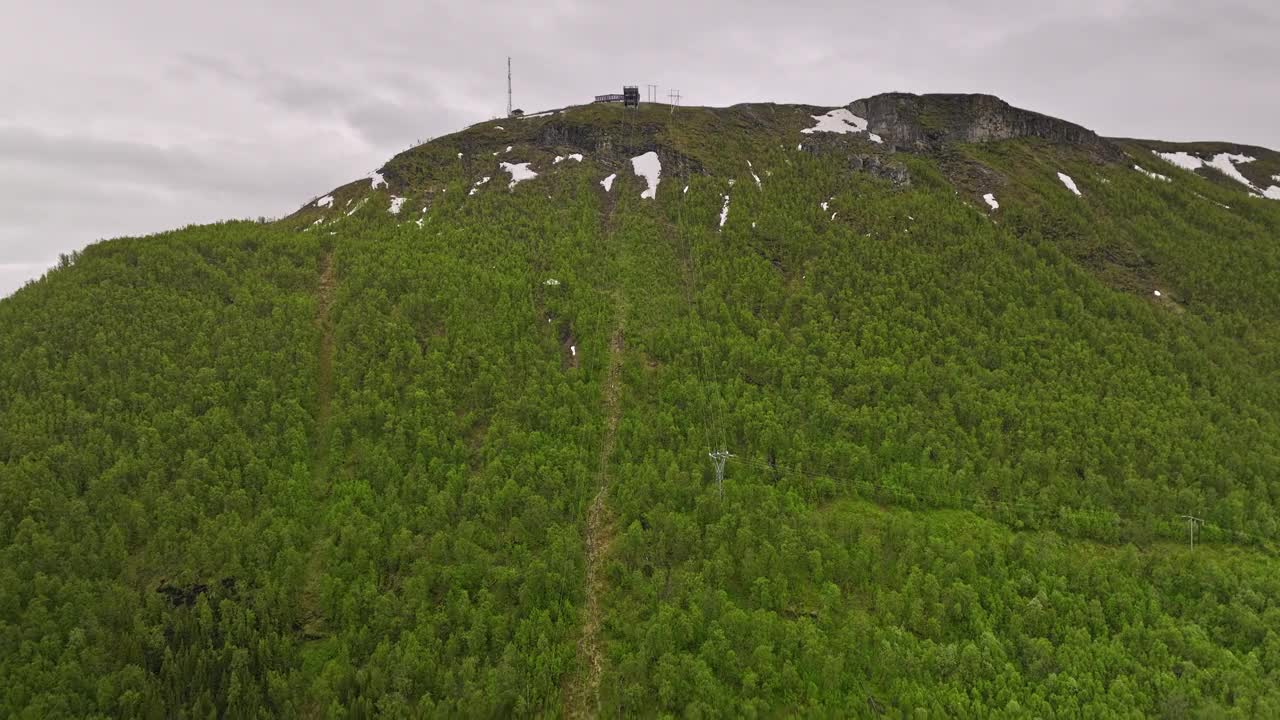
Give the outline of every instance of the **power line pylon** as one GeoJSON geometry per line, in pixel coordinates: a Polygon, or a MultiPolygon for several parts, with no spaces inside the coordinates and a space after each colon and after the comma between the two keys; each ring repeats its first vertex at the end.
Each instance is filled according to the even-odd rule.
{"type": "Polygon", "coordinates": [[[680,98],[681,98],[679,90],[675,89],[669,91],[669,97],[671,109],[671,114],[673,114],[675,109],[679,104],[680,98]]]}
{"type": "Polygon", "coordinates": [[[509,119],[512,115],[513,108],[512,97],[512,86],[511,63],[511,58],[509,55],[508,60],[508,93],[507,116],[509,119]]]}
{"type": "Polygon", "coordinates": [[[721,450],[710,452],[709,456],[713,461],[715,468],[720,497],[723,498],[723,487],[724,467],[727,459],[735,456],[722,448],[721,450]]]}
{"type": "Polygon", "coordinates": [[[1203,519],[1189,515],[1182,515],[1180,517],[1188,522],[1190,538],[1190,547],[1194,551],[1196,531],[1198,526],[1203,525],[1203,519]]]}

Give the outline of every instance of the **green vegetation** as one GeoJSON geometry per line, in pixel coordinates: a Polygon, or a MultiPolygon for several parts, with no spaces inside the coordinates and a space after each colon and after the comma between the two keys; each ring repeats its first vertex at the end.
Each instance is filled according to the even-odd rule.
{"type": "Polygon", "coordinates": [[[401,155],[384,171],[396,192],[413,198],[398,216],[365,180],[335,191],[333,209],[308,208],[278,224],[230,223],[98,244],[0,304],[0,712],[5,717],[256,717],[651,716],[1268,717],[1280,715],[1280,384],[1280,205],[1150,162],[1171,184],[1027,140],[958,148],[961,159],[986,167],[993,186],[954,188],[934,158],[899,158],[913,178],[904,189],[849,167],[862,139],[802,136],[803,107],[742,106],[631,118],[601,106],[572,112],[566,121],[615,144],[581,162],[550,163],[573,148],[573,132],[543,144],[548,118],[485,124],[401,155]],[[657,201],[643,200],[625,155],[651,135],[666,153],[657,201]],[[500,160],[532,161],[540,176],[508,190],[500,160]],[[730,450],[722,495],[707,451],[730,450]],[[1205,519],[1192,550],[1183,513],[1205,519]],[[1073,176],[1085,195],[1067,193],[1055,172],[1073,176]],[[598,621],[598,639],[578,645],[588,620],[598,621]],[[602,548],[589,584],[587,544],[602,548]],[[1002,205],[994,214],[977,197],[991,190],[1002,205]],[[599,496],[606,518],[587,521],[599,496]],[[597,689],[586,665],[601,660],[597,689]],[[617,171],[611,194],[598,181],[617,171]]]}

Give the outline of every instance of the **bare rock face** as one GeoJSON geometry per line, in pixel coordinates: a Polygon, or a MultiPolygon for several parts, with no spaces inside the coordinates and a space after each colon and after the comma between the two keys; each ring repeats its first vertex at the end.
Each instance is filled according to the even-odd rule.
{"type": "Polygon", "coordinates": [[[921,151],[935,150],[950,143],[994,141],[1027,137],[1038,137],[1052,142],[1083,148],[1100,160],[1113,161],[1123,157],[1120,149],[1090,130],[1066,121],[1014,107],[994,96],[978,94],[931,94],[887,93],[855,101],[848,106],[851,112],[867,120],[870,131],[880,135],[899,149],[921,151]]]}
{"type": "Polygon", "coordinates": [[[888,161],[880,156],[872,154],[860,154],[849,157],[849,166],[854,170],[864,172],[889,181],[896,186],[910,185],[910,176],[906,167],[896,163],[888,161]]]}

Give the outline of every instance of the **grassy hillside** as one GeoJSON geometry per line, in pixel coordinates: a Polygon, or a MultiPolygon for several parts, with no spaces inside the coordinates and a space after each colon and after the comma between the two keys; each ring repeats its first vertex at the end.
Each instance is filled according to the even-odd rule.
{"type": "Polygon", "coordinates": [[[1280,484],[1280,274],[1280,204],[1165,164],[1135,143],[1121,146],[1135,161],[1105,164],[1063,146],[1027,139],[959,146],[927,156],[896,153],[861,134],[802,134],[822,108],[758,105],[719,110],[591,107],[540,118],[485,123],[395,157],[376,180],[355,181],[277,224],[230,223],[96,245],[0,304],[0,715],[19,717],[734,716],[1263,717],[1280,715],[1280,484]],[[653,149],[663,164],[655,200],[629,159],[653,149]],[[516,183],[499,163],[528,163],[538,177],[516,183]],[[719,486],[708,451],[732,452],[719,486]],[[1191,549],[1184,514],[1203,519],[1191,549]]]}

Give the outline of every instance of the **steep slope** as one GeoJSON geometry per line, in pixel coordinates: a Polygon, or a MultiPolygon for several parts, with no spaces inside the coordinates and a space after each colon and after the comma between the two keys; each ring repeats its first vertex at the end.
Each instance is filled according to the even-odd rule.
{"type": "Polygon", "coordinates": [[[747,715],[1162,716],[1280,714],[1279,560],[1280,450],[1280,204],[1203,172],[1181,171],[1151,153],[1170,146],[1112,139],[981,96],[893,96],[832,108],[748,104],[725,109],[587,106],[535,118],[485,122],[396,156],[374,176],[338,188],[275,224],[222,224],[97,245],[0,304],[0,657],[0,713],[9,716],[268,714],[274,716],[747,715]],[[721,491],[708,452],[731,451],[721,491]],[[1201,518],[1191,549],[1184,514],[1201,518]]]}

